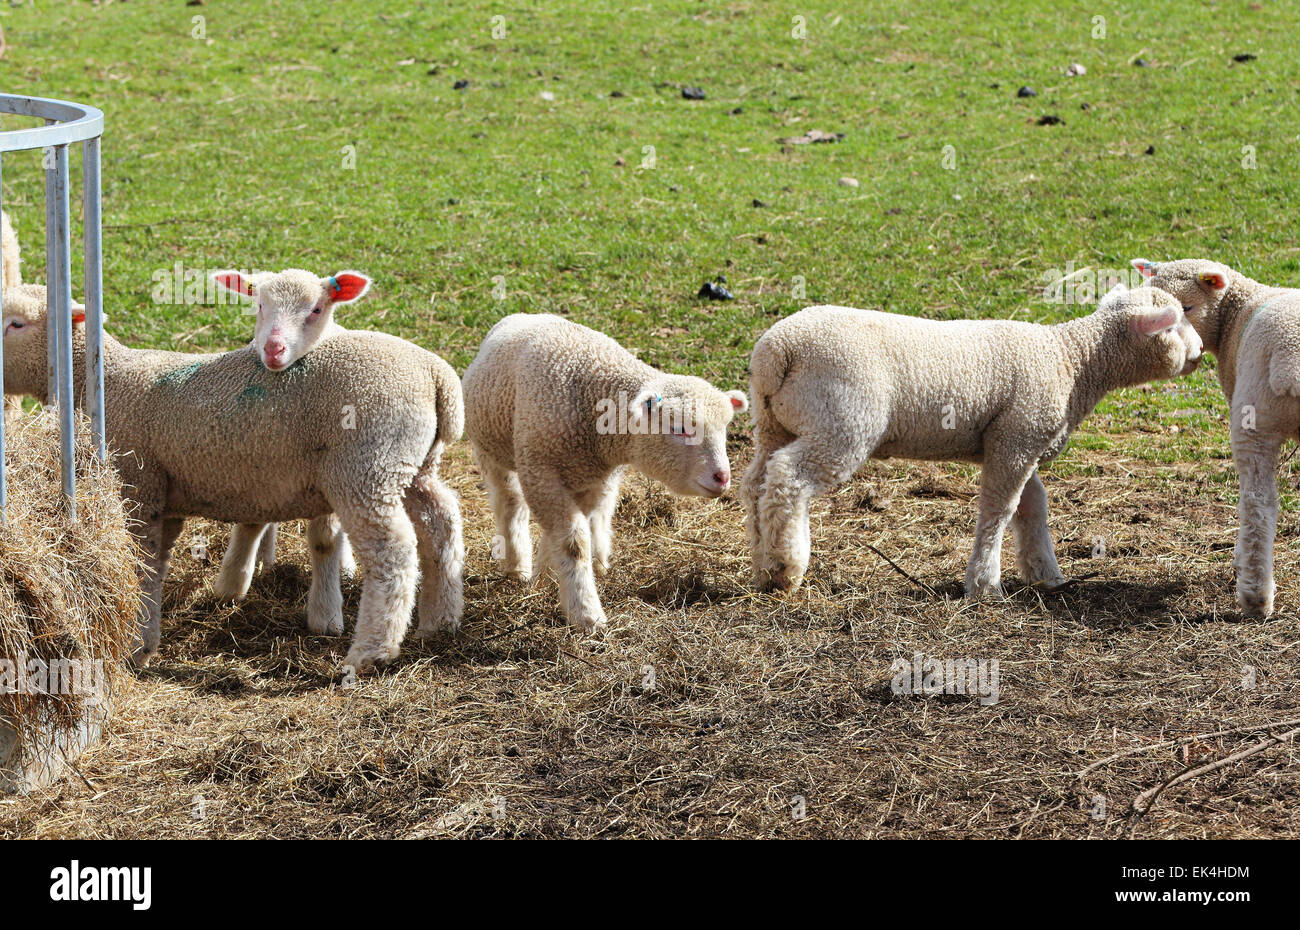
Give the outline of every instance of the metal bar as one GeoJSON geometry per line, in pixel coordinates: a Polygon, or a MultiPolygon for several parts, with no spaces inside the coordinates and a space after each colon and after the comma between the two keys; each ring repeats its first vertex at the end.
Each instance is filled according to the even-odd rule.
{"type": "Polygon", "coordinates": [[[84,298],[86,309],[85,337],[86,341],[86,393],[84,402],[90,414],[94,452],[100,462],[107,461],[103,379],[103,346],[102,251],[100,153],[100,140],[96,138],[85,142],[83,146],[84,274],[84,298]]]}
{"type": "Polygon", "coordinates": [[[4,131],[0,136],[0,153],[74,143],[103,136],[103,113],[95,107],[51,99],[0,93],[0,113],[9,113],[44,119],[48,125],[42,127],[20,128],[4,131]]]}
{"type": "MultiPolygon", "coordinates": [[[[7,521],[6,513],[7,489],[5,470],[5,427],[3,411],[4,398],[3,385],[3,332],[4,328],[3,293],[5,283],[3,279],[3,264],[0,262],[0,526],[6,525],[7,521]]],[[[2,170],[0,170],[0,214],[3,214],[2,175],[2,170]]]]}
{"type": "Polygon", "coordinates": [[[56,357],[58,316],[55,312],[55,264],[54,179],[53,148],[46,147],[41,153],[45,184],[45,247],[46,263],[45,274],[46,292],[47,378],[45,404],[50,405],[57,404],[56,357]]]}
{"type": "Polygon", "coordinates": [[[68,145],[55,146],[55,235],[57,251],[56,272],[58,327],[58,341],[57,364],[63,493],[72,519],[76,519],[75,504],[75,450],[74,446],[76,405],[74,392],[72,322],[68,145]]]}

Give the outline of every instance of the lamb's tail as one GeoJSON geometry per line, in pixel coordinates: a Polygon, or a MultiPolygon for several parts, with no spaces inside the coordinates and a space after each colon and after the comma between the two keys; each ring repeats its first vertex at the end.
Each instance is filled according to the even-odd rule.
{"type": "Polygon", "coordinates": [[[435,356],[435,362],[432,366],[436,389],[436,410],[437,424],[435,442],[444,445],[457,441],[463,436],[465,421],[464,401],[460,378],[452,367],[445,360],[435,356]]]}
{"type": "Polygon", "coordinates": [[[787,432],[777,419],[772,408],[772,399],[785,382],[793,363],[793,359],[783,340],[776,336],[769,329],[756,343],[750,359],[750,393],[751,415],[759,432],[771,435],[787,432]]]}

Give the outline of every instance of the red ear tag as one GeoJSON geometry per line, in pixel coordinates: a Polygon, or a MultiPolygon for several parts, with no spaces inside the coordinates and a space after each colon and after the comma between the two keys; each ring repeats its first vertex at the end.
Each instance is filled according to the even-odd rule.
{"type": "Polygon", "coordinates": [[[364,293],[369,284],[367,279],[359,275],[347,273],[331,277],[329,281],[333,292],[330,296],[333,301],[340,302],[348,302],[355,299],[364,293]]]}

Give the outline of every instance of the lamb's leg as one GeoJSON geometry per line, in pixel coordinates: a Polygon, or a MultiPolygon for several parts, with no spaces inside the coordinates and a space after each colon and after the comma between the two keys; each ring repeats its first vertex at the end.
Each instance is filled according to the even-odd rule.
{"type": "Polygon", "coordinates": [[[756,432],[754,457],[746,471],[740,490],[745,512],[744,524],[750,548],[753,568],[753,583],[760,588],[771,587],[775,566],[771,558],[761,529],[760,502],[764,487],[768,460],[777,447],[768,444],[756,432]]]}
{"type": "Polygon", "coordinates": [[[144,666],[159,651],[163,586],[168,570],[172,548],[183,529],[183,520],[174,518],[151,521],[145,528],[142,540],[144,551],[144,576],[142,580],[143,598],[140,614],[140,637],[133,651],[132,662],[138,666],[144,666]]]}
{"type": "Polygon", "coordinates": [[[266,525],[259,542],[256,560],[259,571],[267,571],[275,566],[278,530],[278,524],[273,523],[266,525]]]}
{"type": "Polygon", "coordinates": [[[527,582],[533,573],[532,543],[529,532],[529,508],[525,500],[517,473],[502,467],[475,447],[475,452],[484,480],[496,526],[496,537],[493,541],[493,557],[501,559],[503,571],[510,577],[527,582]]]}
{"type": "Polygon", "coordinates": [[[602,579],[608,571],[612,549],[612,521],[619,495],[620,484],[623,476],[623,468],[614,471],[599,490],[589,517],[592,546],[593,568],[595,575],[602,579]]]}
{"type": "Polygon", "coordinates": [[[1278,512],[1276,468],[1283,437],[1275,432],[1260,429],[1247,431],[1234,422],[1232,440],[1233,459],[1239,478],[1239,530],[1234,556],[1237,599],[1246,617],[1263,618],[1272,614],[1274,604],[1273,553],[1278,512]]]}
{"type": "Polygon", "coordinates": [[[308,525],[307,538],[312,567],[312,579],[308,597],[307,626],[313,632],[319,635],[339,636],[344,632],[343,601],[340,585],[341,540],[345,539],[339,519],[332,513],[312,519],[308,525]]]}
{"type": "Polygon", "coordinates": [[[429,468],[419,474],[407,493],[407,510],[417,535],[421,578],[418,601],[419,635],[424,638],[443,631],[454,633],[458,630],[463,612],[463,572],[465,557],[460,509],[456,494],[439,480],[435,469],[429,468]]]}
{"type": "Polygon", "coordinates": [[[339,550],[339,562],[341,578],[351,579],[357,575],[357,566],[351,544],[346,534],[341,530],[336,540],[339,550]]]}
{"type": "Polygon", "coordinates": [[[214,585],[214,593],[218,601],[225,603],[241,601],[246,595],[254,575],[260,539],[268,532],[274,532],[274,523],[268,531],[267,524],[238,524],[233,527],[228,545],[214,585]]]}
{"type": "Polygon", "coordinates": [[[362,498],[355,495],[334,495],[331,501],[345,530],[366,567],[353,642],[344,663],[359,671],[396,658],[410,622],[419,572],[416,533],[403,505],[392,506],[386,503],[389,493],[377,493],[362,498]]]}
{"type": "Polygon", "coordinates": [[[1048,523],[1048,505],[1046,493],[1036,468],[1022,491],[1013,519],[1017,556],[1017,566],[1023,580],[1029,584],[1036,584],[1049,589],[1065,583],[1065,578],[1059,568],[1048,523]]]}
{"type": "Polygon", "coordinates": [[[585,632],[603,629],[607,622],[597,591],[592,563],[591,529],[589,520],[572,494],[554,469],[539,467],[524,469],[521,462],[520,478],[529,506],[543,529],[542,553],[545,563],[556,575],[562,608],[569,624],[585,632]]]}
{"type": "Polygon", "coordinates": [[[1001,575],[1001,550],[1003,535],[1017,509],[1024,488],[1034,470],[1034,464],[1026,464],[1001,456],[986,436],[985,445],[985,462],[980,481],[979,512],[976,529],[974,548],[965,576],[965,591],[967,596],[976,599],[1002,596],[1001,575]]]}
{"type": "Polygon", "coordinates": [[[837,435],[804,435],[768,455],[758,511],[759,550],[763,552],[763,564],[755,564],[756,580],[761,589],[792,589],[801,582],[808,565],[810,554],[809,500],[814,496],[826,493],[849,479],[867,459],[876,442],[876,434],[846,431],[837,435]]]}

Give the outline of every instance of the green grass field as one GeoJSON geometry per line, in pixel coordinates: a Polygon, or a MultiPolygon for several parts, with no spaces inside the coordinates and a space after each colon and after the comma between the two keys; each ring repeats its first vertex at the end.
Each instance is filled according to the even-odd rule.
{"type": "MultiPolygon", "coordinates": [[[[1089,308],[1043,299],[1053,269],[1122,269],[1130,257],[1211,256],[1274,284],[1294,281],[1299,252],[1288,206],[1294,186],[1299,63],[1273,40],[1300,27],[1300,9],[1283,4],[1157,4],[1140,13],[1118,3],[954,5],[883,2],[862,13],[831,3],[532,4],[537,10],[488,3],[246,2],[191,6],[178,2],[40,3],[2,10],[9,48],[0,70],[6,88],[94,103],[105,111],[106,284],[113,334],[133,345],[236,347],[252,328],[236,307],[152,302],[153,275],[174,268],[361,268],[376,277],[377,290],[342,321],[410,337],[464,367],[494,320],[518,310],[559,312],[617,336],[654,364],[740,385],[751,343],[771,321],[813,302],[836,302],[939,317],[1011,317],[1054,321],[1089,308]],[[725,273],[738,300],[714,305],[694,297],[703,280],[725,273]],[[814,129],[846,134],[839,143],[793,146],[778,141],[814,129]],[[701,86],[706,100],[683,99],[683,85],[701,86]]],[[[1159,461],[1227,455],[1220,400],[1210,366],[1180,384],[1116,395],[1077,438],[1088,449],[1134,432],[1129,451],[1159,461]]],[[[8,159],[6,199],[37,263],[42,179],[35,154],[8,159]]]]}
{"type": "MultiPolygon", "coordinates": [[[[929,316],[1060,320],[1091,311],[1092,303],[1046,300],[1045,287],[1073,268],[1078,284],[1136,258],[1212,257],[1273,285],[1300,283],[1300,246],[1290,209],[1298,181],[1300,5],[1277,3],[1001,3],[544,2],[58,2],[0,7],[3,89],[88,102],[104,109],[105,290],[110,332],[130,345],[201,350],[244,345],[254,322],[236,306],[153,300],[156,277],[224,269],[365,270],[376,288],[338,319],[412,339],[465,369],[492,323],[514,311],[553,311],[611,334],[652,364],[742,388],[751,345],[771,322],[813,303],[840,303],[929,316]],[[735,301],[698,300],[700,284],[724,274],[735,301]],[[812,130],[845,134],[828,145],[781,142],[812,130]]],[[[459,637],[406,648],[397,665],[343,693],[334,681],[347,642],[303,632],[307,563],[300,531],[288,531],[280,563],[239,607],[217,605],[210,588],[226,528],[191,520],[171,569],[160,659],[133,680],[106,744],[87,756],[79,780],[0,809],[0,836],[1300,836],[1293,745],[1168,792],[1152,813],[1125,813],[1134,797],[1201,760],[1224,757],[1296,713],[1300,535],[1293,512],[1278,529],[1278,615],[1269,623],[1241,622],[1230,587],[1237,493],[1223,400],[1210,358],[1192,377],[1112,394],[1044,473],[1067,589],[1051,595],[1011,584],[1006,601],[973,605],[959,596],[974,523],[974,466],[880,462],[814,505],[809,582],[790,598],[752,592],[739,500],[677,501],[639,477],[628,483],[617,513],[615,569],[600,591],[612,621],[608,639],[590,642],[563,628],[553,595],[505,584],[490,558],[491,518],[466,444],[453,445],[443,469],[467,516],[466,619],[459,637]],[[996,706],[892,694],[886,669],[911,654],[1003,657],[1006,697],[996,706]],[[788,799],[807,796],[810,819],[792,823],[788,799]],[[484,813],[498,795],[510,806],[501,822],[484,813]],[[204,821],[192,815],[197,796],[219,813],[204,821]],[[647,664],[659,671],[658,690],[639,685],[647,664]],[[1099,796],[1113,807],[1109,819],[1089,814],[1099,796]]],[[[4,159],[4,203],[26,248],[27,278],[39,280],[43,182],[36,152],[4,159]]],[[[745,416],[731,436],[737,475],[751,456],[745,416]]],[[[1295,467],[1286,460],[1283,507],[1296,511],[1295,467]]],[[[347,586],[349,627],[358,594],[347,586]]]]}

